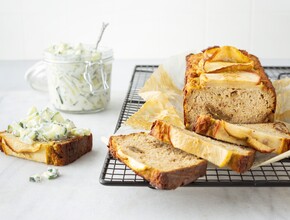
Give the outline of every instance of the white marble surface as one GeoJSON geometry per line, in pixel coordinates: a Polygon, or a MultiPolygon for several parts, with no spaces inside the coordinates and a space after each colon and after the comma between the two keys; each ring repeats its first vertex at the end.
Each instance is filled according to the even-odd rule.
{"type": "MultiPolygon", "coordinates": [[[[47,165],[7,156],[0,152],[0,220],[21,219],[89,219],[199,219],[290,219],[290,188],[269,187],[261,188],[247,187],[241,188],[235,187],[231,188],[211,187],[207,188],[201,187],[180,188],[174,191],[159,191],[144,187],[116,187],[104,186],[99,183],[99,177],[107,149],[100,139],[101,136],[109,136],[113,132],[129,82],[135,64],[155,64],[159,61],[130,61],[122,60],[114,62],[112,92],[111,102],[107,110],[96,114],[80,115],[64,115],[75,121],[78,126],[91,128],[94,136],[94,143],[93,150],[72,164],[60,168],[61,177],[53,181],[45,181],[41,183],[32,183],[28,181],[28,177],[33,174],[46,171],[47,165]]],[[[47,94],[33,91],[26,84],[23,78],[24,71],[34,62],[26,61],[0,61],[0,129],[4,130],[9,123],[22,117],[31,105],[35,105],[39,107],[49,106],[47,94]]]]}

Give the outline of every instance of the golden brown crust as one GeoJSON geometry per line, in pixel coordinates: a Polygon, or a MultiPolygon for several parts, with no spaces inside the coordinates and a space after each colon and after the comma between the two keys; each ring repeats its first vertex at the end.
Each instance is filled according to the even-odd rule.
{"type": "MultiPolygon", "coordinates": [[[[186,56],[186,67],[185,78],[185,82],[183,90],[183,95],[184,99],[183,102],[184,124],[187,129],[189,125],[189,123],[187,120],[186,114],[188,109],[188,94],[187,96],[188,90],[187,85],[189,84],[189,80],[198,76],[197,71],[197,66],[199,62],[203,57],[203,53],[200,53],[196,54],[190,54],[186,56]]],[[[191,128],[190,130],[192,130],[191,128]]]]}
{"type": "Polygon", "coordinates": [[[66,140],[46,142],[40,143],[41,147],[39,151],[35,152],[27,152],[19,153],[14,151],[13,146],[9,146],[8,142],[13,145],[13,140],[5,140],[9,138],[6,132],[0,132],[0,148],[6,155],[10,155],[26,159],[45,163],[53,165],[60,166],[66,165],[76,160],[86,153],[92,150],[92,133],[88,136],[83,136],[71,138],[66,140]],[[37,153],[39,155],[36,157],[37,153]]]}
{"type": "Polygon", "coordinates": [[[180,186],[186,185],[194,181],[205,174],[207,165],[206,161],[202,161],[198,166],[194,167],[190,167],[173,171],[171,172],[154,172],[154,174],[151,178],[150,184],[154,186],[159,189],[174,189],[180,186]]]}
{"type": "Polygon", "coordinates": [[[214,135],[213,129],[214,131],[215,129],[213,128],[217,127],[217,125],[216,123],[212,123],[211,118],[211,117],[207,115],[203,117],[201,117],[199,116],[195,122],[194,127],[194,129],[193,129],[196,133],[204,135],[210,135],[208,136],[214,135]]]}
{"type": "Polygon", "coordinates": [[[5,153],[3,148],[2,145],[2,140],[1,131],[0,133],[0,151],[4,152],[5,153]]]}
{"type": "Polygon", "coordinates": [[[153,122],[150,132],[150,136],[151,135],[164,142],[170,144],[172,144],[170,138],[170,126],[166,126],[162,121],[158,120],[157,120],[153,122]],[[158,129],[152,129],[156,127],[160,128],[158,129]]]}
{"type": "Polygon", "coordinates": [[[288,151],[289,149],[290,151],[290,139],[286,139],[286,141],[284,138],[284,148],[281,150],[284,152],[288,151]]]}
{"type": "Polygon", "coordinates": [[[71,163],[79,158],[83,155],[92,150],[92,134],[88,135],[90,136],[85,136],[77,137],[64,141],[54,142],[54,144],[48,149],[50,149],[50,153],[48,158],[48,164],[59,166],[67,165],[67,164],[71,163]]]}
{"type": "MultiPolygon", "coordinates": [[[[199,164],[194,166],[188,167],[167,172],[163,172],[155,169],[151,167],[147,167],[147,168],[143,170],[139,170],[129,164],[127,159],[118,154],[117,144],[114,140],[114,136],[111,136],[109,140],[108,147],[112,156],[117,159],[121,161],[138,175],[142,177],[148,181],[152,186],[158,189],[166,189],[168,190],[175,189],[180,186],[188,184],[194,181],[200,177],[205,175],[206,171],[207,163],[205,160],[200,160],[199,164]]],[[[118,138],[126,138],[126,135],[119,135],[118,138]]],[[[146,133],[141,132],[142,135],[146,133]]]]}
{"type": "Polygon", "coordinates": [[[199,75],[195,72],[197,72],[197,66],[199,62],[203,57],[203,54],[201,53],[197,53],[199,54],[190,54],[186,56],[186,69],[185,80],[185,84],[186,84],[189,78],[197,77],[199,75]]]}
{"type": "Polygon", "coordinates": [[[237,154],[233,155],[230,161],[229,162],[228,166],[233,170],[240,173],[243,173],[250,169],[253,164],[255,157],[255,151],[253,151],[247,155],[241,155],[237,154]]]}

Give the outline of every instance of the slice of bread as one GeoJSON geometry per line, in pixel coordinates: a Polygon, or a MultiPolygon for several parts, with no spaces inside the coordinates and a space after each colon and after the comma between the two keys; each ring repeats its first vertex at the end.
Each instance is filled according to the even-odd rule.
{"type": "Polygon", "coordinates": [[[152,136],[145,133],[134,133],[134,134],[114,136],[110,136],[109,144],[108,146],[113,157],[117,158],[133,170],[137,174],[143,177],[153,186],[159,189],[174,189],[180,186],[185,185],[196,180],[198,178],[205,175],[206,172],[207,162],[183,151],[174,148],[168,144],[162,142],[152,136]]]}
{"type": "Polygon", "coordinates": [[[200,115],[197,119],[195,126],[195,132],[204,135],[220,140],[235,144],[247,146],[252,148],[262,153],[271,153],[271,152],[279,154],[289,150],[290,146],[290,138],[289,131],[287,127],[284,123],[280,122],[271,123],[255,124],[233,124],[222,120],[218,120],[208,115],[200,115]]]}
{"type": "Polygon", "coordinates": [[[243,147],[236,145],[218,141],[195,133],[166,123],[162,121],[156,121],[153,125],[150,134],[159,139],[165,142],[172,144],[173,147],[177,148],[207,160],[212,163],[220,167],[226,166],[233,170],[237,172],[242,173],[250,169],[254,161],[255,155],[255,151],[252,149],[243,147]]]}
{"type": "Polygon", "coordinates": [[[23,142],[17,137],[16,137],[10,133],[4,132],[0,132],[0,148],[5,154],[21,158],[35,161],[53,165],[60,166],[66,165],[76,160],[88,152],[92,150],[92,133],[88,136],[78,136],[67,139],[66,140],[56,141],[41,142],[37,141],[32,144],[27,144],[23,142]]]}
{"type": "Polygon", "coordinates": [[[246,52],[232,47],[226,46],[224,47],[218,47],[210,48],[198,54],[191,54],[186,57],[187,65],[184,90],[184,122],[187,129],[192,130],[197,116],[201,114],[209,114],[216,118],[228,121],[232,123],[261,123],[273,121],[276,102],[276,96],[274,88],[271,82],[267,77],[257,57],[246,52]]]}

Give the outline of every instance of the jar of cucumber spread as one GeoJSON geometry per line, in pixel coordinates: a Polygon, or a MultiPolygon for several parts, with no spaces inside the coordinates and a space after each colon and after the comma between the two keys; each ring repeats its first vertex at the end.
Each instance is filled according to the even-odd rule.
{"type": "Polygon", "coordinates": [[[57,44],[59,45],[54,45],[45,50],[44,55],[44,61],[46,64],[46,71],[48,82],[48,89],[51,101],[54,107],[58,110],[66,112],[83,113],[102,111],[107,105],[110,99],[110,91],[113,53],[112,49],[106,48],[101,48],[96,51],[92,45],[87,45],[79,44],[75,46],[67,44],[57,44]]]}

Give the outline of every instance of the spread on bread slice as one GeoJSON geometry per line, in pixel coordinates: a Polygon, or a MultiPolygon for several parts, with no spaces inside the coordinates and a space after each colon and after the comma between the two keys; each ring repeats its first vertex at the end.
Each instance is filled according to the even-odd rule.
{"type": "Polygon", "coordinates": [[[187,64],[184,91],[184,122],[187,129],[192,130],[196,117],[200,114],[209,114],[218,119],[222,119],[234,123],[257,123],[272,122],[276,103],[276,97],[274,88],[270,81],[267,77],[257,57],[237,48],[228,46],[215,47],[204,50],[202,53],[195,54],[191,54],[186,57],[187,64]]]}
{"type": "Polygon", "coordinates": [[[279,154],[289,150],[290,144],[290,138],[289,131],[285,124],[281,122],[270,123],[254,124],[234,124],[221,120],[215,119],[208,115],[201,115],[197,118],[194,130],[197,133],[211,137],[220,140],[235,144],[247,146],[252,148],[262,153],[271,153],[271,152],[279,154]]]}
{"type": "Polygon", "coordinates": [[[175,126],[159,120],[154,122],[150,134],[162,141],[169,143],[174,147],[195,155],[204,159],[220,167],[224,167],[225,166],[237,172],[242,173],[250,169],[254,161],[255,156],[255,152],[253,149],[218,141],[195,133],[175,126]]]}
{"type": "Polygon", "coordinates": [[[9,155],[35,161],[60,166],[68,164],[74,161],[92,149],[92,133],[87,129],[83,129],[77,128],[72,121],[63,118],[59,112],[55,112],[47,108],[39,112],[34,106],[25,118],[18,122],[15,122],[9,125],[6,131],[0,132],[0,149],[7,155],[9,155]]]}
{"type": "Polygon", "coordinates": [[[174,189],[180,186],[185,185],[194,181],[198,178],[205,175],[206,171],[207,163],[205,160],[197,158],[196,156],[187,153],[181,150],[174,148],[168,144],[164,143],[152,136],[142,132],[140,133],[136,133],[125,135],[111,136],[108,145],[110,151],[113,156],[121,161],[133,170],[137,174],[145,178],[153,186],[159,189],[174,189]]]}

